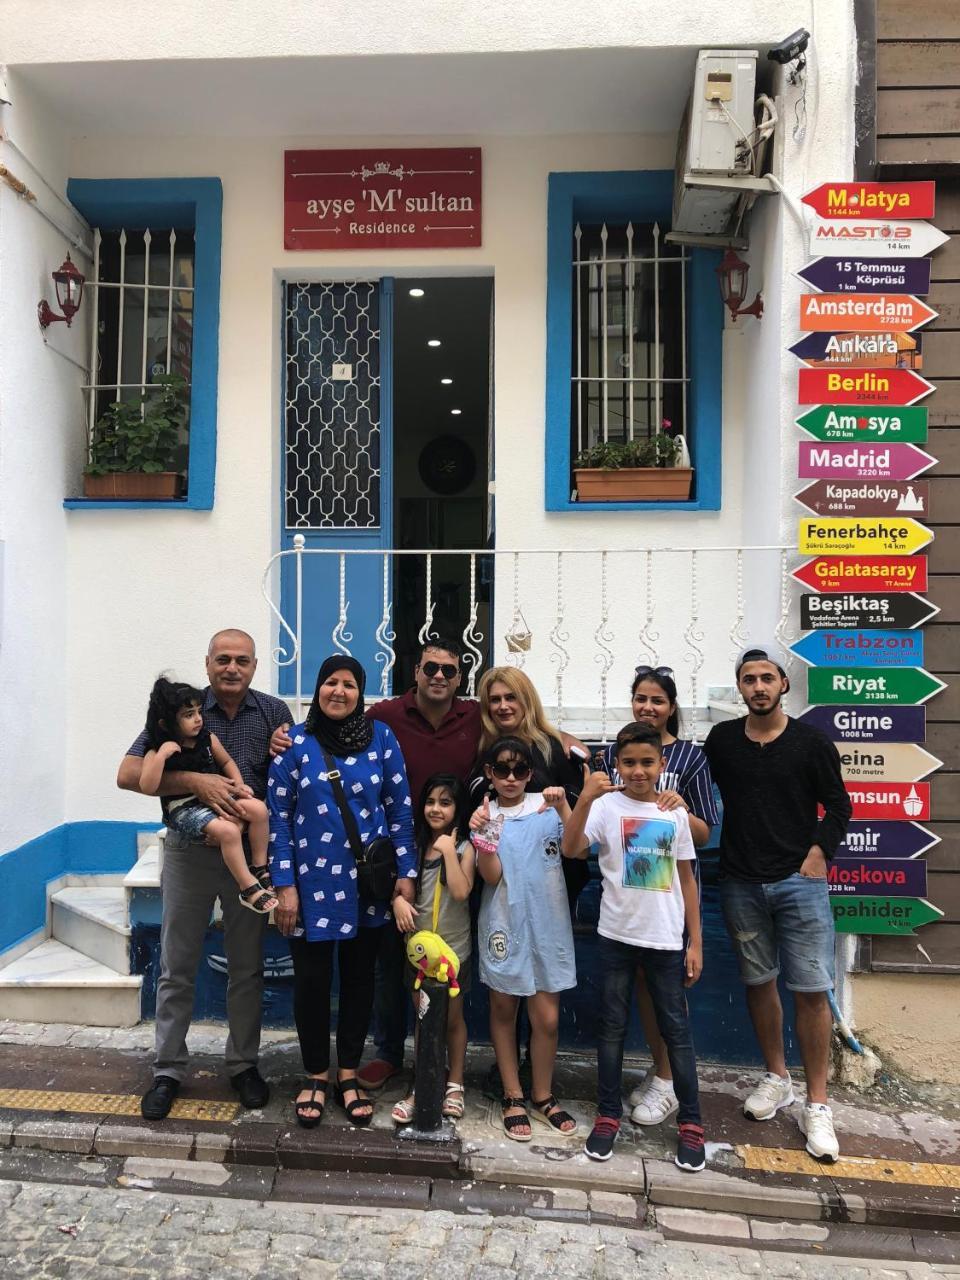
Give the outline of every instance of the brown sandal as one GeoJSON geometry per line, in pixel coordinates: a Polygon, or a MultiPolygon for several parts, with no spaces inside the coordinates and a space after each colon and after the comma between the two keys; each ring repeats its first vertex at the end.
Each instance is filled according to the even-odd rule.
{"type": "Polygon", "coordinates": [[[530,1129],[530,1118],[526,1110],[525,1098],[521,1097],[514,1098],[505,1095],[501,1100],[502,1120],[503,1128],[508,1137],[515,1141],[522,1142],[529,1142],[532,1138],[532,1130],[527,1133],[521,1133],[517,1131],[522,1125],[530,1129]],[[523,1116],[506,1116],[506,1111],[512,1108],[523,1108],[523,1116]]]}

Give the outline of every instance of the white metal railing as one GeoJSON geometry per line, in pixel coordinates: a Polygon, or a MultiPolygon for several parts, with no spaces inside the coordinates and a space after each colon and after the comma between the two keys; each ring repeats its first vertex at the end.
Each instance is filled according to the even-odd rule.
{"type": "Polygon", "coordinates": [[[394,568],[403,557],[422,560],[424,593],[415,618],[405,620],[421,643],[436,631],[435,568],[455,556],[461,563],[465,598],[457,632],[464,651],[462,694],[473,697],[483,668],[508,663],[527,672],[558,725],[589,719],[592,731],[605,740],[614,710],[627,708],[634,669],[639,662],[672,665],[682,706],[705,707],[707,687],[733,684],[732,658],[748,640],[775,640],[785,647],[791,641],[789,556],[797,553],[784,546],[691,546],[611,550],[552,549],[396,550],[307,547],[305,536],[296,534],[293,547],[273,555],[263,572],[262,591],[280,632],[272,657],[278,668],[294,670],[295,697],[301,706],[311,698],[314,672],[304,673],[304,559],[325,556],[334,569],[335,590],[321,622],[312,611],[310,641],[329,636],[329,650],[350,655],[352,646],[371,652],[379,669],[379,696],[388,696],[397,659],[395,605],[392,592],[394,568]],[[279,580],[283,562],[293,562],[285,597],[280,603],[279,580]],[[481,598],[481,573],[492,570],[492,602],[481,598]],[[369,557],[380,558],[375,598],[370,586],[369,557]]]}

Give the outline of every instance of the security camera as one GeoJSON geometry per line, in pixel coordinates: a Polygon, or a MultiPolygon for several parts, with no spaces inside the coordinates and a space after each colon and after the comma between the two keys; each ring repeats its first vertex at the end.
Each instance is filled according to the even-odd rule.
{"type": "Polygon", "coordinates": [[[779,44],[771,48],[767,54],[767,58],[781,65],[785,65],[800,58],[808,46],[810,38],[810,32],[802,28],[792,34],[779,44]]]}

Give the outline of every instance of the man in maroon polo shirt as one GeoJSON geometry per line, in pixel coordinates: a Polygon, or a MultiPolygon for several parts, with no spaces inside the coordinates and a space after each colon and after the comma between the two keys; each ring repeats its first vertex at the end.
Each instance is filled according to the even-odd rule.
{"type": "MultiPolygon", "coordinates": [[[[441,637],[424,642],[415,672],[415,685],[404,695],[379,702],[367,710],[367,718],[385,723],[396,735],[404,757],[413,803],[417,807],[426,780],[437,771],[455,774],[467,782],[477,757],[481,727],[479,703],[455,696],[460,685],[462,648],[456,640],[441,637]]],[[[375,1059],[357,1073],[360,1083],[367,1089],[379,1088],[402,1068],[409,999],[403,984],[405,959],[403,936],[394,928],[383,929],[378,963],[374,1015],[375,1059]]]]}

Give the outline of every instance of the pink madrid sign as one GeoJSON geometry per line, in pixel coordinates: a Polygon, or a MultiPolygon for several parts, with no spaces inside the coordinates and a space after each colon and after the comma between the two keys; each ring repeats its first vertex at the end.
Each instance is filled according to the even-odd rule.
{"type": "Polygon", "coordinates": [[[802,441],[799,445],[798,476],[803,479],[848,479],[859,477],[871,479],[900,481],[913,479],[935,464],[936,459],[924,451],[910,444],[847,444],[802,441]]]}

